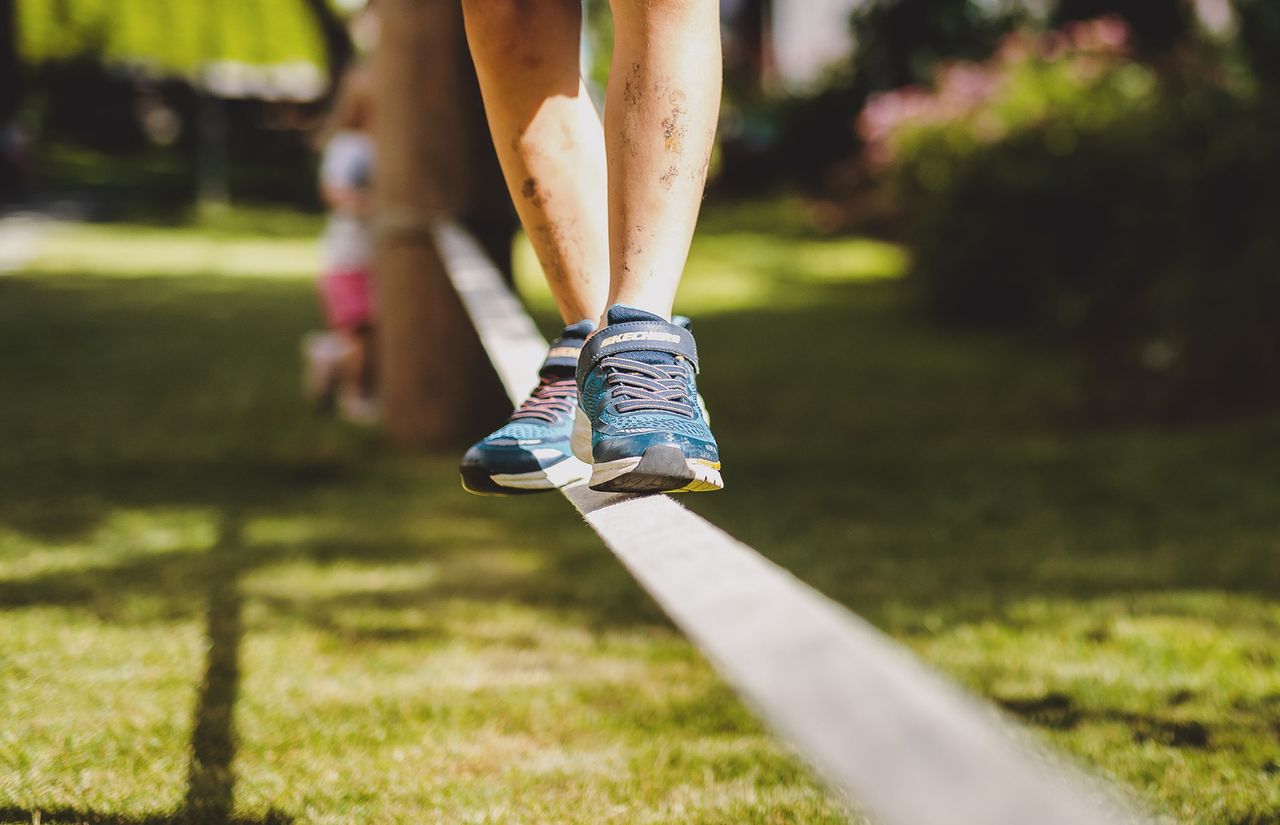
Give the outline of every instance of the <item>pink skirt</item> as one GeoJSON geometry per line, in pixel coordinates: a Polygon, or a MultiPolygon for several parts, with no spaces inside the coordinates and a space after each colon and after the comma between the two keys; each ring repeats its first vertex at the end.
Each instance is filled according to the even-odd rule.
{"type": "Polygon", "coordinates": [[[324,275],[319,282],[319,289],[327,321],[331,328],[359,328],[372,324],[374,312],[371,274],[366,270],[338,270],[324,275]]]}

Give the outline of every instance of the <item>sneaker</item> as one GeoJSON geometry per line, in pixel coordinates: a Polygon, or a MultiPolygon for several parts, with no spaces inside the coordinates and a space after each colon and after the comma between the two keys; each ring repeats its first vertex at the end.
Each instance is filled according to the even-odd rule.
{"type": "Polygon", "coordinates": [[[591,468],[573,456],[570,445],[577,391],[574,377],[579,352],[595,324],[590,321],[583,321],[565,328],[558,339],[554,341],[539,373],[540,382],[530,396],[512,415],[507,424],[470,448],[463,457],[460,467],[463,488],[470,492],[482,495],[508,495],[548,491],[586,480],[591,468]]]}
{"type": "Polygon", "coordinates": [[[686,318],[676,325],[656,315],[617,304],[608,310],[607,325],[588,340],[578,360],[579,411],[574,425],[574,452],[581,460],[593,463],[590,488],[597,491],[638,493],[715,491],[723,488],[718,448],[696,390],[697,349],[686,318]]]}
{"type": "Polygon", "coordinates": [[[381,423],[381,406],[376,396],[367,395],[354,391],[344,391],[338,393],[336,408],[338,417],[346,422],[362,427],[375,427],[381,423]]]}

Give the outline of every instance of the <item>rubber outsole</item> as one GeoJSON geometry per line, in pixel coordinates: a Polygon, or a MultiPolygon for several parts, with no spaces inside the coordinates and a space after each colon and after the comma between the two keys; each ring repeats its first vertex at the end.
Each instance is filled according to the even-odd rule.
{"type": "Polygon", "coordinates": [[[708,492],[723,489],[718,463],[686,458],[678,447],[667,445],[655,445],[647,449],[641,457],[595,465],[590,488],[600,492],[643,494],[684,492],[708,492]]]}
{"type": "Polygon", "coordinates": [[[592,472],[590,466],[570,457],[539,471],[514,474],[493,474],[481,466],[465,464],[459,467],[463,489],[476,495],[499,496],[522,495],[546,492],[586,481],[592,472]]]}
{"type": "Polygon", "coordinates": [[[463,490],[475,495],[494,496],[504,496],[534,494],[545,490],[508,488],[500,485],[493,481],[488,471],[481,467],[461,466],[459,470],[463,490]]]}

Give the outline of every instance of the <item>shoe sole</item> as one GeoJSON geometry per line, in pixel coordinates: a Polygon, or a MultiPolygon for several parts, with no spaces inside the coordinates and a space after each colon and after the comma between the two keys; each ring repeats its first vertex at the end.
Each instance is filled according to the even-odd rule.
{"type": "Polygon", "coordinates": [[[573,457],[569,457],[542,470],[516,474],[492,474],[480,466],[461,466],[459,470],[463,489],[475,495],[504,496],[540,493],[558,489],[588,480],[592,470],[590,466],[573,457]]]}
{"type": "Polygon", "coordinates": [[[719,463],[700,459],[688,459],[678,447],[666,445],[655,445],[647,449],[642,456],[594,464],[589,489],[602,492],[631,493],[635,494],[652,493],[707,492],[721,490],[723,486],[719,463]]]}

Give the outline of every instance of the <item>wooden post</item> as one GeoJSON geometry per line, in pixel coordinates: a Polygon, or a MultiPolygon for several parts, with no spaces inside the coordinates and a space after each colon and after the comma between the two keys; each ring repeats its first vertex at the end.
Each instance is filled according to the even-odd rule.
{"type": "Polygon", "coordinates": [[[485,203],[507,198],[505,190],[494,191],[492,149],[475,101],[478,92],[466,45],[458,0],[378,0],[381,36],[374,60],[377,219],[376,270],[378,314],[379,383],[387,431],[396,442],[407,445],[453,445],[495,426],[509,407],[433,245],[432,225],[443,216],[457,217],[486,213],[485,203]]]}

